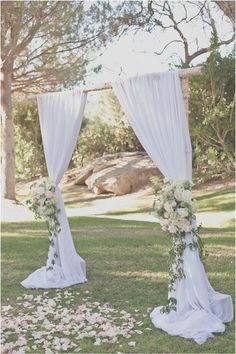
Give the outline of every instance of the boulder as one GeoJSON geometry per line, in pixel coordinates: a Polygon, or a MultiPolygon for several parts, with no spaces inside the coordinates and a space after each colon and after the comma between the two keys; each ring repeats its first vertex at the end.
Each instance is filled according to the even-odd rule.
{"type": "Polygon", "coordinates": [[[111,155],[107,155],[94,161],[83,170],[79,174],[76,179],[76,184],[86,184],[90,190],[92,190],[95,194],[112,193],[116,195],[122,195],[136,191],[142,187],[149,184],[151,177],[159,174],[158,170],[145,152],[138,152],[136,153],[122,153],[111,155]]]}
{"type": "Polygon", "coordinates": [[[91,165],[89,165],[81,171],[80,172],[77,176],[76,174],[76,179],[75,184],[80,185],[84,185],[86,180],[87,180],[89,176],[93,173],[93,166],[91,165]]]}

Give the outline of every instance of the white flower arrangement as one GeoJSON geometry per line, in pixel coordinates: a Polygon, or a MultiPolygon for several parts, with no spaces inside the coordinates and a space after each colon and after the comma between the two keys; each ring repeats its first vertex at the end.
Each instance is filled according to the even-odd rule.
{"type": "Polygon", "coordinates": [[[192,221],[194,217],[196,210],[196,202],[193,198],[191,189],[192,187],[192,182],[179,180],[172,183],[168,182],[164,184],[154,203],[154,211],[158,217],[158,219],[163,230],[175,235],[190,232],[192,231],[192,221]]]}
{"type": "Polygon", "coordinates": [[[193,185],[191,181],[183,180],[178,180],[173,182],[166,182],[158,194],[154,202],[154,212],[158,218],[158,219],[163,230],[169,232],[172,237],[172,247],[169,252],[169,286],[168,284],[169,296],[168,301],[166,306],[163,306],[161,311],[164,313],[168,313],[173,310],[176,311],[177,307],[177,301],[173,296],[175,290],[176,282],[182,280],[185,276],[183,265],[183,255],[186,247],[193,251],[198,249],[201,257],[203,244],[199,236],[199,228],[196,228],[194,221],[196,209],[196,201],[192,195],[192,187],[193,185]],[[187,244],[184,236],[191,231],[193,235],[193,240],[187,244]]]}
{"type": "Polygon", "coordinates": [[[50,234],[56,236],[60,233],[60,224],[58,220],[58,216],[59,210],[57,206],[57,199],[55,195],[56,185],[51,181],[47,178],[44,177],[39,180],[31,185],[30,190],[30,198],[25,202],[29,208],[34,214],[36,219],[42,219],[46,220],[50,234]]]}

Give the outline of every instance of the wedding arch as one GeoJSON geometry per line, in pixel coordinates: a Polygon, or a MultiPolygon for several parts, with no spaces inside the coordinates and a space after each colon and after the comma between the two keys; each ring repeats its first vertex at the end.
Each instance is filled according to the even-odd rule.
{"type": "MultiPolygon", "coordinates": [[[[97,90],[112,87],[134,131],[147,153],[168,181],[192,180],[192,152],[186,111],[181,86],[180,76],[185,77],[189,71],[184,70],[160,73],[148,74],[121,80],[92,89],[97,90]]],[[[41,131],[49,179],[55,183],[55,192],[58,202],[58,221],[60,226],[59,235],[52,235],[52,241],[49,247],[47,264],[29,275],[21,284],[27,288],[61,288],[86,282],[86,267],[85,262],[75,250],[69,226],[61,193],[58,185],[70,161],[81,126],[88,90],[76,90],[37,95],[41,131]]],[[[176,308],[164,313],[162,306],[155,308],[150,315],[154,325],[170,334],[194,339],[200,345],[215,332],[223,332],[225,328],[224,323],[232,321],[233,315],[233,308],[231,296],[214,291],[209,282],[199,256],[198,248],[185,247],[181,260],[183,269],[185,275],[183,279],[175,281],[175,287],[168,293],[169,299],[174,297],[177,301],[176,308]]],[[[184,239],[187,246],[193,244],[195,235],[191,231],[186,233],[184,239]]],[[[200,71],[195,69],[196,74],[200,71]]]]}

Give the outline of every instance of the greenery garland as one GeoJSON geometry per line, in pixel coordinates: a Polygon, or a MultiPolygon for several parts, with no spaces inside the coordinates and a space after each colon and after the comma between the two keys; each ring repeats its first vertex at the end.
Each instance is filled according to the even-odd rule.
{"type": "MultiPolygon", "coordinates": [[[[192,183],[189,181],[184,181],[166,182],[157,195],[153,205],[155,214],[158,218],[162,228],[164,231],[168,231],[172,238],[172,247],[169,252],[169,282],[168,287],[169,295],[175,291],[175,286],[177,282],[185,278],[185,275],[183,265],[183,257],[184,251],[188,248],[192,251],[198,250],[201,258],[203,251],[203,244],[199,235],[200,227],[194,227],[195,220],[196,202],[192,196],[192,183]],[[186,234],[192,232],[192,240],[190,243],[186,243],[186,234]]],[[[169,297],[168,300],[167,305],[163,306],[161,312],[164,313],[168,313],[172,310],[176,311],[177,307],[177,300],[173,297],[169,297]]]]}
{"type": "Polygon", "coordinates": [[[26,202],[26,204],[33,213],[34,213],[35,219],[43,219],[46,221],[49,233],[49,237],[50,245],[53,249],[52,256],[50,260],[51,265],[47,267],[47,270],[52,270],[58,256],[56,249],[55,241],[54,237],[57,237],[61,230],[60,225],[58,218],[58,214],[61,210],[57,208],[58,201],[55,195],[56,187],[55,183],[54,183],[47,178],[41,178],[40,180],[32,184],[30,188],[30,198],[26,202]]]}

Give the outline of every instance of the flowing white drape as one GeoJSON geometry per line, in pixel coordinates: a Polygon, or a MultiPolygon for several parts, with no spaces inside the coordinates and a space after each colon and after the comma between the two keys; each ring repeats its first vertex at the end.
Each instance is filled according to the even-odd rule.
{"type": "MultiPolygon", "coordinates": [[[[142,145],[167,180],[192,179],[192,156],[191,145],[180,80],[177,72],[165,72],[167,73],[152,74],[114,82],[112,86],[130,123],[142,145]]],[[[168,294],[177,298],[177,311],[172,311],[168,314],[161,314],[161,307],[155,308],[151,314],[151,319],[154,325],[170,334],[194,339],[198,344],[202,343],[215,332],[222,332],[226,329],[223,323],[231,321],[233,317],[232,297],[214,291],[207,278],[197,250],[193,251],[186,247],[183,257],[185,278],[177,283],[175,294],[168,294]]],[[[191,242],[193,235],[189,233],[186,237],[186,243],[191,242]]]]}
{"type": "Polygon", "coordinates": [[[58,207],[60,210],[58,217],[61,229],[60,233],[53,239],[55,247],[50,246],[49,248],[47,264],[28,276],[21,284],[27,288],[60,288],[72,285],[78,283],[82,283],[86,281],[86,270],[85,261],[76,253],[60,190],[58,185],[69,163],[76,144],[76,142],[80,129],[83,117],[87,94],[76,90],[56,93],[42,94],[37,97],[41,130],[45,156],[49,177],[57,185],[56,189],[56,193],[58,200],[58,207]],[[52,264],[52,259],[54,259],[54,252],[57,252],[56,264],[51,269],[47,270],[52,264]]]}

